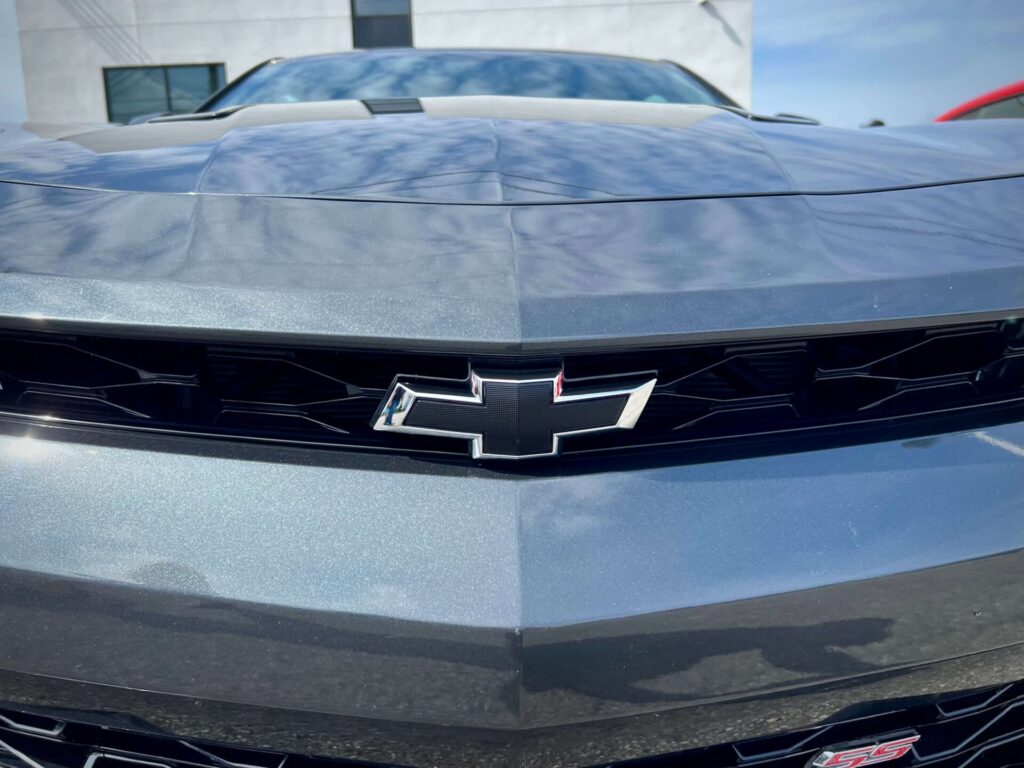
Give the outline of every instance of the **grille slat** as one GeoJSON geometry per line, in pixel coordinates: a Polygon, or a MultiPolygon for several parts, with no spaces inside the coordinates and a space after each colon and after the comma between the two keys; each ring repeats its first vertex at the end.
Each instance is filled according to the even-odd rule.
{"type": "MultiPolygon", "coordinates": [[[[798,435],[956,414],[956,428],[963,428],[965,415],[1001,406],[1005,420],[1018,419],[1024,402],[1024,325],[1019,318],[966,325],[727,344],[694,345],[626,351],[567,352],[562,355],[496,355],[315,348],[0,330],[0,413],[44,421],[74,423],[345,448],[429,453],[468,459],[467,445],[460,440],[373,432],[371,423],[380,401],[397,375],[466,381],[471,367],[514,372],[564,367],[567,391],[596,377],[656,372],[658,383],[634,430],[567,437],[562,453],[591,455],[628,449],[700,444],[732,444],[753,437],[785,435],[791,450],[798,435]]],[[[872,440],[869,429],[859,439],[872,440]]]]}

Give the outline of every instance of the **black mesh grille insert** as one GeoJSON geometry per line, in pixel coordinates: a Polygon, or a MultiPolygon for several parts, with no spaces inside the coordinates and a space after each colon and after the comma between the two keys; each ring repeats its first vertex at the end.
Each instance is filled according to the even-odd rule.
{"type": "Polygon", "coordinates": [[[468,459],[468,441],[428,436],[375,432],[370,424],[383,397],[396,376],[446,378],[454,388],[467,387],[470,368],[515,372],[565,369],[566,392],[602,383],[600,378],[638,374],[657,375],[657,384],[634,430],[571,436],[562,442],[563,455],[621,456],[624,448],[735,445],[746,440],[785,437],[784,450],[798,450],[800,436],[857,430],[856,442],[877,439],[875,427],[928,422],[925,431],[966,428],[999,410],[999,421],[1019,420],[1024,399],[1024,326],[1019,318],[977,324],[828,336],[617,351],[567,352],[561,355],[493,355],[311,348],[0,330],[0,413],[49,422],[64,422],[338,447],[422,453],[468,459]]]}

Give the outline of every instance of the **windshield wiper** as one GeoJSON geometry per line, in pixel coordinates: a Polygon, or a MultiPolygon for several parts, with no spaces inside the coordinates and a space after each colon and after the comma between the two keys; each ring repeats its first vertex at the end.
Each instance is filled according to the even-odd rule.
{"type": "Polygon", "coordinates": [[[161,123],[214,120],[226,117],[251,105],[248,104],[239,104],[213,111],[188,113],[158,117],[145,121],[148,123],[161,123]]]}
{"type": "Polygon", "coordinates": [[[746,119],[759,122],[799,124],[806,125],[821,125],[820,121],[816,120],[812,118],[793,114],[780,113],[773,116],[758,114],[741,108],[728,105],[713,105],[738,115],[746,119]]]}

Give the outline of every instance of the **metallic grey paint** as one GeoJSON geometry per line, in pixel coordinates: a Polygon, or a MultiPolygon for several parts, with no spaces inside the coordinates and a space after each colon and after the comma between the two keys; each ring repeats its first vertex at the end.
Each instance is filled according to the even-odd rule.
{"type": "MultiPolygon", "coordinates": [[[[485,470],[408,472],[417,461],[366,469],[313,465],[250,447],[233,449],[235,458],[174,454],[172,441],[121,447],[11,435],[0,440],[4,484],[0,500],[11,524],[1,542],[4,669],[189,697],[385,720],[515,729],[665,711],[698,718],[703,702],[731,702],[794,688],[782,698],[805,696],[826,680],[866,677],[1020,643],[1024,628],[1019,586],[1024,540],[1024,426],[1012,425],[976,433],[714,464],[548,479],[506,477],[485,470]]],[[[589,746],[613,758],[632,753],[621,745],[589,746]]],[[[1011,679],[994,665],[985,679],[1011,679]]],[[[693,741],[681,730],[673,748],[693,741]]],[[[906,696],[935,690],[908,686],[906,696]]]]}
{"type": "Polygon", "coordinates": [[[500,97],[423,98],[423,113],[371,116],[361,102],[248,106],[224,117],[61,132],[13,126],[0,140],[0,180],[131,191],[400,199],[487,204],[604,200],[628,197],[677,197],[866,191],[1024,173],[1024,137],[1014,125],[993,121],[856,132],[817,126],[754,122],[722,109],[706,106],[500,97]]]}
{"type": "MultiPolygon", "coordinates": [[[[183,735],[334,755],[456,765],[565,765],[623,758],[756,736],[941,692],[1024,678],[1024,423],[926,438],[712,463],[545,477],[416,461],[1,422],[0,430],[0,699],[22,705],[124,713],[183,735]]],[[[0,323],[46,329],[94,325],[124,333],[140,332],[474,349],[560,348],[913,323],[935,318],[1020,311],[1024,301],[1024,178],[977,179],[1023,172],[1020,132],[978,123],[862,133],[748,122],[718,113],[686,127],[424,115],[252,125],[192,144],[163,142],[158,148],[116,150],[127,127],[44,141],[17,128],[3,134],[0,193],[0,323]],[[414,203],[271,198],[371,182],[390,197],[409,187],[381,189],[388,166],[342,154],[363,128],[384,150],[411,135],[412,169],[486,174],[448,189],[466,204],[439,205],[434,191],[414,203]],[[551,194],[598,177],[615,192],[702,198],[550,204],[551,194]],[[520,166],[543,182],[530,199],[506,200],[510,179],[520,166]],[[625,137],[637,154],[586,156],[587,143],[625,137]],[[670,136],[664,175],[640,171],[670,136]],[[322,177],[296,162],[311,145],[322,177]],[[512,142],[499,168],[492,139],[512,142]]]]}
{"type": "Polygon", "coordinates": [[[510,347],[553,342],[661,337],[952,315],[1024,308],[1024,217],[1020,217],[1024,178],[869,194],[505,207],[449,206],[80,191],[0,183],[0,316],[37,317],[119,325],[269,332],[337,339],[510,347]]]}

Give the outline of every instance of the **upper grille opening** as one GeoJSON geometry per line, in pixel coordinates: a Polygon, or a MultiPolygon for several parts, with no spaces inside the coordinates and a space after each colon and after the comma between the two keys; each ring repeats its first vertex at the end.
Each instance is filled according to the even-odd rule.
{"type": "Polygon", "coordinates": [[[928,420],[931,429],[945,428],[934,420],[956,416],[955,429],[999,406],[1004,420],[1020,418],[1024,397],[1024,324],[1018,318],[965,325],[622,351],[568,351],[560,356],[513,356],[318,348],[0,330],[0,413],[47,423],[62,422],[355,449],[407,452],[470,459],[466,442],[443,438],[375,432],[371,423],[385,392],[398,375],[466,381],[471,367],[513,372],[564,368],[567,387],[593,377],[656,373],[657,384],[634,430],[568,437],[563,442],[563,455],[620,455],[623,448],[732,445],[752,437],[785,436],[788,451],[798,449],[798,436],[858,428],[860,441],[874,440],[872,427],[928,420]]]}

